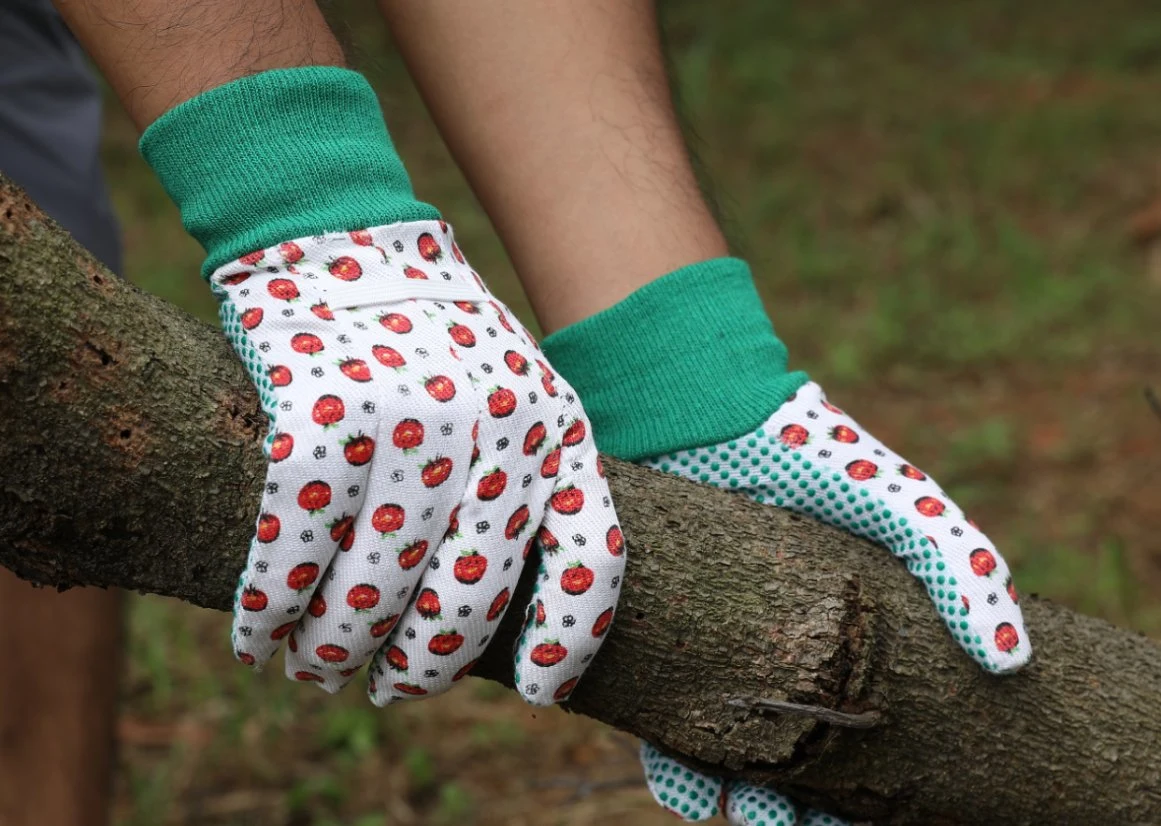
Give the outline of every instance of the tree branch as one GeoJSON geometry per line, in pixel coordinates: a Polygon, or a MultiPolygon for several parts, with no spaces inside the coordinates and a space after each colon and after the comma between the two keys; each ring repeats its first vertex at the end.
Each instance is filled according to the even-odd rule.
{"type": "MultiPolygon", "coordinates": [[[[920,586],[884,550],[803,517],[609,459],[610,478],[632,551],[617,622],[570,708],[653,742],[697,766],[769,783],[835,813],[886,824],[1161,824],[1161,647],[1142,637],[1036,599],[1025,599],[1025,616],[1039,656],[1017,677],[997,678],[980,671],[948,637],[920,586]]],[[[46,583],[112,585],[176,597],[209,608],[228,611],[255,517],[264,473],[264,415],[240,365],[220,332],[111,276],[9,183],[0,180],[0,563],[27,578],[46,583]]],[[[476,672],[509,685],[510,655],[519,612],[514,611],[476,672]]]]}

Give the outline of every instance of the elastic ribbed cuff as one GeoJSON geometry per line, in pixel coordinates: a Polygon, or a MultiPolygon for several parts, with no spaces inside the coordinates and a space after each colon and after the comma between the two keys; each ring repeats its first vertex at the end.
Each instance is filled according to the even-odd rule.
{"type": "Polygon", "coordinates": [[[407,174],[389,136],[373,89],[360,74],[343,68],[314,66],[266,71],[216,87],[174,107],[145,130],[139,148],[181,211],[184,227],[205,247],[208,256],[201,273],[206,277],[222,264],[243,254],[291,239],[398,222],[440,218],[436,208],[416,200],[407,174]]]}
{"type": "Polygon", "coordinates": [[[747,264],[736,258],[721,258],[685,267],[644,286],[611,308],[550,335],[541,345],[555,369],[576,389],[593,424],[594,436],[601,451],[632,461],[680,450],[721,443],[753,431],[808,380],[804,372],[787,372],[787,350],[776,335],[762,305],[747,264]]]}

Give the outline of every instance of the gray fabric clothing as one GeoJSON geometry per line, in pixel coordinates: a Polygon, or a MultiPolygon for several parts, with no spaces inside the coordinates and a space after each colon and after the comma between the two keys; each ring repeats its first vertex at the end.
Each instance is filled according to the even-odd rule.
{"type": "Polygon", "coordinates": [[[122,267],[119,231],[99,165],[101,113],[100,89],[87,64],[86,56],[48,0],[0,0],[0,169],[24,189],[51,216],[115,273],[122,267]]]}

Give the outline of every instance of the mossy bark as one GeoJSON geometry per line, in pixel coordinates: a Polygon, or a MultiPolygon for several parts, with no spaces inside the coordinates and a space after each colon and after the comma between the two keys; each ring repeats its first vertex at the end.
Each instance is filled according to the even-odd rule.
{"type": "MultiPolygon", "coordinates": [[[[656,743],[694,765],[771,784],[835,813],[883,824],[1161,824],[1161,645],[1035,598],[1023,605],[1037,656],[1032,666],[1013,678],[986,676],[949,639],[920,586],[881,548],[796,515],[609,459],[609,473],[631,552],[617,623],[568,707],[656,743]],[[805,707],[800,714],[774,714],[746,707],[746,698],[765,698],[805,707]],[[855,728],[811,717],[810,706],[836,710],[867,727],[855,728]]],[[[241,366],[220,332],[111,276],[8,182],[0,181],[0,562],[28,579],[51,584],[113,585],[176,597],[211,609],[228,610],[253,525],[265,468],[260,446],[266,421],[241,366]]],[[[513,611],[476,673],[509,685],[511,644],[518,612],[513,611]]]]}

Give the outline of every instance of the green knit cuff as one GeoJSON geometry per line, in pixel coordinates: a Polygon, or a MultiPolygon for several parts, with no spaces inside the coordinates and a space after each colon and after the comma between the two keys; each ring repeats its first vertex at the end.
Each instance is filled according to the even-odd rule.
{"type": "Polygon", "coordinates": [[[140,143],[141,151],[181,211],[184,226],[207,250],[202,272],[205,278],[226,261],[289,239],[399,222],[440,218],[436,208],[416,200],[409,178],[387,132],[377,97],[368,82],[357,72],[337,67],[313,66],[265,71],[212,89],[174,107],[145,130],[140,143]]]}
{"type": "Polygon", "coordinates": [[[612,307],[549,336],[541,344],[552,365],[576,390],[592,422],[598,448],[620,458],[635,460],[727,441],[754,430],[808,379],[804,372],[787,372],[787,350],[775,334],[753,282],[748,265],[737,258],[720,258],[683,268],[646,285],[612,307]]]}

